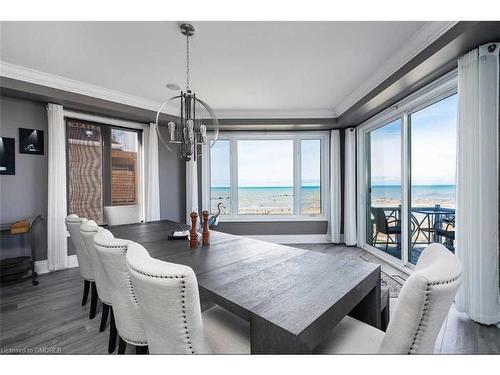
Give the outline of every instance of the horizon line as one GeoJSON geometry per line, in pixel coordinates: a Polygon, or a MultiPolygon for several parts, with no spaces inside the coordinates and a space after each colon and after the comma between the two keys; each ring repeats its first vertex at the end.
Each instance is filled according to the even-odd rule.
{"type": "MultiPolygon", "coordinates": [[[[238,186],[238,188],[294,188],[294,186],[262,186],[258,185],[260,186],[238,186]]],[[[322,186],[318,185],[301,185],[301,187],[316,187],[320,188],[322,186]]],[[[230,186],[211,186],[211,188],[230,188],[230,186]]]]}

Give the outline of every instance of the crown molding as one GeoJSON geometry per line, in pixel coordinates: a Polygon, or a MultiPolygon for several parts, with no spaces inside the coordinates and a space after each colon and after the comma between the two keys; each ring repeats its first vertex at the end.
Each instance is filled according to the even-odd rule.
{"type": "Polygon", "coordinates": [[[410,40],[409,40],[394,54],[366,80],[351,93],[338,105],[334,109],[338,116],[342,114],[374,89],[380,84],[401,68],[413,58],[459,22],[455,21],[449,21],[443,22],[431,21],[422,26],[410,40]]]}
{"type": "MultiPolygon", "coordinates": [[[[161,104],[155,101],[116,91],[60,76],[13,64],[2,61],[0,61],[0,76],[34,84],[52,88],[87,96],[153,111],[157,111],[161,104]]],[[[172,114],[164,111],[166,114],[172,114]]]]}
{"type": "Polygon", "coordinates": [[[335,112],[331,109],[319,109],[315,110],[301,109],[279,110],[250,110],[244,109],[240,110],[226,109],[219,109],[215,111],[219,119],[270,119],[274,118],[278,119],[283,118],[306,119],[312,119],[316,118],[320,119],[329,118],[333,119],[337,117],[335,112]]]}

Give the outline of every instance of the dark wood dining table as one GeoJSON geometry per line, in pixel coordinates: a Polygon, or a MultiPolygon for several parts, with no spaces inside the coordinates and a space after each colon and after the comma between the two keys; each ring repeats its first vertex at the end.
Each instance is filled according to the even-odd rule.
{"type": "Polygon", "coordinates": [[[202,310],[216,304],[250,322],[251,353],[310,353],[347,314],[380,329],[380,265],[337,255],[320,253],[215,231],[210,231],[210,245],[191,249],[187,240],[168,240],[168,234],[186,226],[170,221],[159,221],[107,227],[116,237],[131,240],[143,245],[154,258],[191,267],[197,276],[202,304],[202,310]]]}

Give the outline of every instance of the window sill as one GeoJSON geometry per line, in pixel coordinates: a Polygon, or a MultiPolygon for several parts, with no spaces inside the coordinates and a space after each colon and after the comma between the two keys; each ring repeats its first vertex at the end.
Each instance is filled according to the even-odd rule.
{"type": "Polygon", "coordinates": [[[246,216],[240,215],[242,216],[226,217],[220,217],[219,222],[300,222],[309,221],[313,222],[324,221],[329,221],[325,216],[252,216],[250,215],[246,216]]]}

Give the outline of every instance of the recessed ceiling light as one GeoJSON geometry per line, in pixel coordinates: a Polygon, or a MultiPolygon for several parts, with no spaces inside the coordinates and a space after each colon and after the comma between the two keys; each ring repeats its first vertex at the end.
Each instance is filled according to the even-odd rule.
{"type": "Polygon", "coordinates": [[[174,83],[170,83],[166,84],[166,87],[171,90],[177,91],[180,90],[180,86],[174,83]]]}

